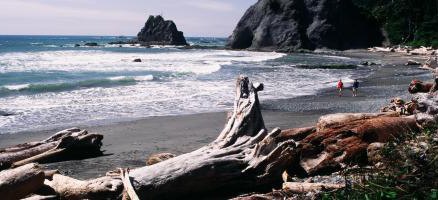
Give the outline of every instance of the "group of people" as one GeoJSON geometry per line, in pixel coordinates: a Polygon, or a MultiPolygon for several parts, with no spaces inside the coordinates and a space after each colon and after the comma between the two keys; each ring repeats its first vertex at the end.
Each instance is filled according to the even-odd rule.
{"type": "MultiPolygon", "coordinates": [[[[343,94],[344,85],[343,83],[341,79],[340,78],[337,84],[338,94],[338,95],[340,98],[343,94]]],[[[353,83],[352,88],[353,96],[356,97],[358,93],[359,83],[357,79],[355,79],[353,83]]]]}

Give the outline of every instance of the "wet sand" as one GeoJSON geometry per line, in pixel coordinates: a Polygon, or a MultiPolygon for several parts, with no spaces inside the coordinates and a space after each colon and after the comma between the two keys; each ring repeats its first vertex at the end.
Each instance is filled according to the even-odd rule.
{"type": "MultiPolygon", "coordinates": [[[[150,117],[133,121],[94,126],[79,126],[95,133],[100,133],[104,135],[103,146],[105,156],[89,159],[69,161],[47,164],[47,168],[59,170],[64,173],[77,178],[90,178],[99,176],[118,167],[139,167],[145,165],[145,160],[151,153],[167,152],[178,154],[189,152],[202,146],[214,140],[220,132],[225,124],[226,112],[215,112],[189,115],[150,117]]],[[[368,67],[375,72],[369,77],[360,79],[359,97],[352,97],[351,92],[347,87],[343,97],[338,97],[335,89],[321,90],[318,94],[289,99],[275,100],[264,100],[262,91],[260,97],[265,123],[268,129],[279,127],[283,129],[308,126],[314,125],[320,115],[331,113],[342,112],[377,112],[379,108],[388,103],[390,98],[398,96],[409,99],[406,89],[410,81],[414,78],[428,80],[432,78],[429,73],[414,66],[403,66],[406,61],[413,58],[398,55],[391,55],[379,53],[371,53],[361,50],[357,51],[338,52],[338,54],[355,57],[382,64],[368,67]]],[[[43,139],[62,129],[28,132],[0,135],[0,148],[24,142],[43,139]]],[[[414,58],[423,61],[424,57],[419,56],[414,58]]]]}

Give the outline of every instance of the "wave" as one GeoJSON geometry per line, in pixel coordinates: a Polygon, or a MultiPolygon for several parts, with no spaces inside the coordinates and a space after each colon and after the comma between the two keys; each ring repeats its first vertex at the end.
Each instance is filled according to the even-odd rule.
{"type": "Polygon", "coordinates": [[[126,50],[128,49],[110,51],[98,50],[67,50],[34,52],[17,52],[0,54],[0,72],[46,71],[56,70],[60,70],[68,72],[80,72],[87,71],[100,72],[123,71],[147,71],[178,72],[200,74],[209,74],[219,71],[222,65],[228,65],[231,63],[251,62],[251,63],[264,61],[283,57],[285,54],[271,52],[257,52],[239,51],[217,50],[171,50],[149,49],[138,50],[136,49],[126,50]],[[142,59],[141,63],[131,61],[138,58],[142,59]]]}
{"type": "Polygon", "coordinates": [[[6,96],[16,94],[25,93],[29,93],[33,94],[37,93],[56,92],[87,88],[100,87],[110,87],[128,85],[136,84],[138,82],[146,81],[150,81],[154,80],[153,75],[147,75],[145,76],[120,76],[112,77],[101,79],[93,79],[75,82],[52,83],[30,84],[9,85],[1,86],[0,89],[0,96],[6,96]]]}

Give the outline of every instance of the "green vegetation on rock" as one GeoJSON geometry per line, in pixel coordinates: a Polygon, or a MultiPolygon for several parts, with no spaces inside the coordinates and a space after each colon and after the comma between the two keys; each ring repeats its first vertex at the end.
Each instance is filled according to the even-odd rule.
{"type": "Polygon", "coordinates": [[[394,45],[400,44],[404,45],[421,46],[432,46],[436,48],[438,47],[438,0],[352,0],[355,4],[367,10],[369,15],[377,19],[386,32],[390,43],[394,45]]]}

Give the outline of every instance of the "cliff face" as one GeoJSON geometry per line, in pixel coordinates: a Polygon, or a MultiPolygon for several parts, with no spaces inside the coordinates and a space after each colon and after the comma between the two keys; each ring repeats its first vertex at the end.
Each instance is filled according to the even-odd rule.
{"type": "Polygon", "coordinates": [[[174,22],[169,20],[164,20],[162,16],[158,15],[159,16],[150,16],[145,24],[145,25],[137,35],[137,40],[143,44],[152,45],[188,45],[182,32],[177,30],[177,28],[174,22]]]}
{"type": "Polygon", "coordinates": [[[229,37],[228,46],[234,49],[272,50],[285,51],[291,51],[299,49],[311,49],[320,48],[341,49],[362,48],[381,44],[384,39],[377,23],[361,14],[361,10],[352,3],[351,0],[259,0],[257,3],[249,8],[239,22],[232,35],[229,37]]]}

